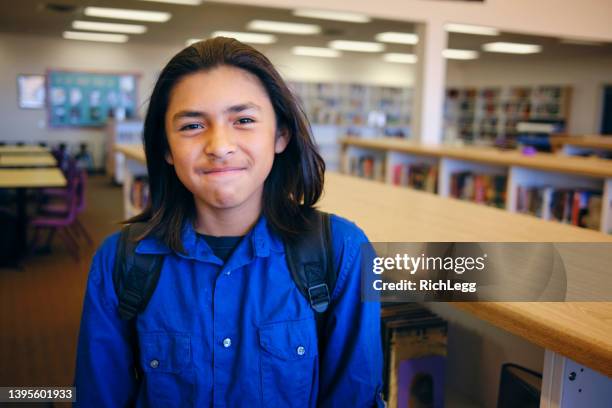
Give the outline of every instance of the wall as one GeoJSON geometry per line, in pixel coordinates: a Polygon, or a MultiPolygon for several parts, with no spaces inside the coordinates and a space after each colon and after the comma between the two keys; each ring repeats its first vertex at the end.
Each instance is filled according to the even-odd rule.
{"type": "MultiPolygon", "coordinates": [[[[146,102],[158,73],[163,66],[181,47],[126,44],[113,44],[73,41],[53,38],[0,34],[0,120],[2,124],[0,140],[33,142],[46,141],[53,145],[64,140],[77,145],[82,141],[87,142],[94,155],[96,166],[102,166],[105,136],[104,129],[53,129],[47,127],[45,110],[18,109],[16,76],[21,73],[43,73],[49,68],[114,72],[138,72],[142,74],[139,87],[140,114],[145,114],[146,102]]],[[[277,66],[279,70],[286,78],[294,80],[307,80],[358,82],[396,86],[413,86],[413,66],[381,62],[380,56],[351,56],[340,59],[327,59],[293,56],[273,47],[262,47],[262,49],[277,66]]]]}
{"type": "MultiPolygon", "coordinates": [[[[0,34],[0,118],[2,125],[0,141],[47,141],[54,144],[60,141],[80,142],[84,141],[90,144],[97,165],[102,166],[105,135],[104,130],[78,129],[49,129],[46,124],[46,110],[17,109],[16,75],[20,73],[44,73],[47,68],[59,68],[142,73],[139,89],[142,115],[145,111],[147,100],[159,70],[180,47],[126,44],[121,45],[74,41],[51,38],[0,34]]],[[[535,56],[481,60],[464,62],[450,61],[447,65],[447,84],[454,86],[516,85],[533,84],[568,84],[573,86],[573,99],[569,131],[573,133],[596,133],[599,127],[601,103],[600,91],[603,84],[612,82],[612,56],[568,61],[543,60],[535,56]]],[[[286,78],[295,80],[356,82],[392,86],[414,86],[414,65],[383,63],[379,56],[346,53],[346,57],[339,59],[329,59],[292,56],[281,49],[269,46],[261,48],[277,66],[279,70],[286,78]]]]}

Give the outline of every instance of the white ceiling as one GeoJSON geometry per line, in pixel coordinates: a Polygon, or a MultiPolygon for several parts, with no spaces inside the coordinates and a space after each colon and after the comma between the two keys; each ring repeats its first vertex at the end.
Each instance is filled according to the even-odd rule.
{"type": "MultiPolygon", "coordinates": [[[[325,47],[330,40],[343,39],[373,41],[376,33],[386,31],[415,32],[415,23],[375,19],[366,24],[349,23],[294,17],[289,10],[265,8],[246,5],[233,5],[205,1],[201,6],[184,6],[134,0],[29,0],[9,1],[3,0],[0,4],[0,32],[4,32],[61,38],[62,32],[70,29],[73,20],[102,21],[124,23],[131,23],[124,20],[110,20],[83,16],[83,8],[87,6],[110,7],[165,11],[172,13],[172,18],[166,23],[133,23],[147,25],[148,31],[143,35],[130,35],[130,43],[183,45],[188,38],[203,38],[218,30],[246,31],[245,27],[250,20],[257,19],[311,23],[319,24],[323,30],[321,35],[304,36],[277,34],[279,40],[275,47],[286,48],[296,45],[318,46],[325,47]],[[45,6],[50,3],[69,7],[67,12],[51,11],[45,6]]],[[[449,48],[480,50],[482,43],[493,41],[509,41],[524,42],[543,45],[543,53],[537,56],[494,55],[489,53],[481,53],[481,60],[486,59],[497,60],[507,58],[581,58],[591,56],[612,55],[612,45],[592,46],[563,44],[557,38],[552,38],[504,33],[497,37],[490,37],[450,33],[449,48]]],[[[392,44],[387,44],[387,52],[412,52],[412,46],[392,44]]]]}

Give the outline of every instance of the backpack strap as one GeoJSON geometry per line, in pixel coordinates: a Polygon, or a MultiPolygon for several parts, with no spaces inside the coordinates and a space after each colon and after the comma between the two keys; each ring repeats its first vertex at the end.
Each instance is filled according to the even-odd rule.
{"type": "Polygon", "coordinates": [[[118,299],[118,311],[122,320],[131,320],[139,313],[145,309],[157,285],[164,259],[164,255],[138,254],[135,251],[138,242],[136,238],[144,232],[145,223],[134,223],[124,227],[119,237],[113,274],[113,280],[118,299]]]}
{"type": "Polygon", "coordinates": [[[297,287],[309,302],[317,318],[327,310],[336,281],[336,274],[333,263],[333,255],[331,237],[330,214],[313,210],[310,219],[312,228],[300,236],[297,241],[285,241],[285,249],[288,266],[297,287]]]}

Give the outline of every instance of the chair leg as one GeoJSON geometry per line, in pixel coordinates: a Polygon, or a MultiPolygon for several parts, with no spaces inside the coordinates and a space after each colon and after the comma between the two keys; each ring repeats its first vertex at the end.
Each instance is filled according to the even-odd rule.
{"type": "Polygon", "coordinates": [[[77,229],[79,229],[84,236],[88,244],[91,246],[93,245],[93,240],[88,232],[81,222],[77,219],[75,221],[75,225],[77,229]]]}
{"type": "Polygon", "coordinates": [[[45,248],[50,250],[51,244],[52,241],[56,231],[56,229],[50,227],[45,244],[45,248]]]}
{"type": "Polygon", "coordinates": [[[36,246],[38,242],[39,227],[34,227],[34,234],[32,238],[32,240],[29,245],[29,250],[27,251],[31,254],[33,254],[36,250],[36,246]]]}
{"type": "Polygon", "coordinates": [[[79,248],[78,244],[74,239],[66,230],[66,228],[63,228],[58,231],[58,235],[62,238],[67,246],[70,253],[73,258],[78,262],[79,260],[79,248]]]}

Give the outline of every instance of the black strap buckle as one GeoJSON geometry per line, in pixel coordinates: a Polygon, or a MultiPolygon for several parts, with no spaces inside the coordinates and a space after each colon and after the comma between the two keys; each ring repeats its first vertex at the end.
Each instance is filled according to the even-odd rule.
{"type": "Polygon", "coordinates": [[[330,296],[328,287],[326,283],[322,283],[309,287],[308,288],[308,292],[311,306],[316,312],[320,313],[324,312],[327,308],[329,304],[330,300],[330,296]]]}

